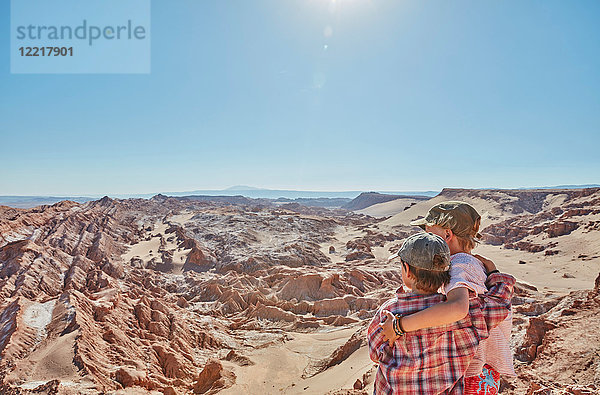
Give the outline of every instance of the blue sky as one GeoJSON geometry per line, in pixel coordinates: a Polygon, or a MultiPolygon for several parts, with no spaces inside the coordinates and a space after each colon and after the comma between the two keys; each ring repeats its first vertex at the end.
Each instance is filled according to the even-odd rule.
{"type": "Polygon", "coordinates": [[[285,1],[237,1],[153,0],[151,13],[151,74],[111,75],[10,74],[9,2],[1,3],[0,72],[0,194],[59,195],[113,194],[224,188],[239,184],[278,189],[343,190],[430,190],[445,187],[512,187],[600,183],[600,3],[596,1],[428,1],[327,0],[285,1]]]}

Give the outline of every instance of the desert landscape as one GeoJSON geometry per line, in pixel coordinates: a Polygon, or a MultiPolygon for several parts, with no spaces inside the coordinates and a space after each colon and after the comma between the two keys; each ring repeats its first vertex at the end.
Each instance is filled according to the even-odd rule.
{"type": "Polygon", "coordinates": [[[474,205],[482,216],[482,243],[473,251],[493,259],[500,269],[517,277],[513,308],[514,314],[512,344],[518,377],[501,379],[502,394],[599,394],[600,390],[600,188],[577,189],[470,190],[445,188],[436,197],[365,194],[334,208],[322,201],[312,206],[310,199],[289,202],[241,197],[170,197],[159,194],[149,199],[103,199],[81,203],[66,201],[29,208],[0,207],[0,393],[5,394],[243,394],[367,394],[373,391],[374,364],[369,360],[365,337],[366,326],[379,306],[403,283],[397,265],[386,261],[408,235],[420,230],[407,224],[424,215],[432,205],[445,200],[462,200],[474,205]]]}

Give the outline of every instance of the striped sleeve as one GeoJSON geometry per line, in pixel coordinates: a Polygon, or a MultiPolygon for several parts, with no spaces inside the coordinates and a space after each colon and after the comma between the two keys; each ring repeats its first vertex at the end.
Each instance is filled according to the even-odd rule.
{"type": "Polygon", "coordinates": [[[450,279],[450,283],[445,286],[444,293],[446,294],[456,288],[467,288],[479,295],[484,294],[487,290],[484,285],[487,276],[486,275],[482,264],[474,256],[464,253],[457,253],[451,257],[450,279]]]}

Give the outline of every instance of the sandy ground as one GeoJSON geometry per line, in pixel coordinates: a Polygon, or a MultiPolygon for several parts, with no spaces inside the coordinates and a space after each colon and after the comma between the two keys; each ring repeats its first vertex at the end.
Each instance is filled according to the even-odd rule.
{"type": "Polygon", "coordinates": [[[313,361],[319,360],[329,355],[338,347],[346,342],[357,329],[355,327],[308,334],[300,333],[290,333],[292,339],[281,344],[258,349],[247,355],[256,365],[245,367],[240,367],[232,363],[228,363],[236,375],[236,384],[220,393],[225,394],[323,394],[329,391],[341,389],[351,389],[357,378],[361,378],[373,365],[368,356],[368,351],[365,345],[356,351],[347,359],[338,365],[332,367],[323,372],[312,377],[301,379],[304,369],[313,361]]]}
{"type": "Polygon", "coordinates": [[[520,281],[533,285],[543,292],[558,294],[565,294],[575,290],[589,289],[594,287],[594,280],[600,270],[600,260],[590,261],[584,261],[568,254],[551,256],[546,256],[542,254],[513,250],[491,245],[483,245],[476,248],[474,252],[485,256],[493,260],[501,271],[511,274],[520,281]]]}
{"type": "Polygon", "coordinates": [[[370,206],[364,209],[355,211],[356,213],[368,215],[377,218],[385,217],[394,215],[403,211],[414,203],[415,205],[422,200],[407,198],[400,198],[388,202],[380,203],[370,206]]]}
{"type": "Polygon", "coordinates": [[[172,233],[167,235],[166,231],[169,227],[168,222],[183,223],[194,215],[192,214],[172,216],[165,222],[155,224],[152,231],[147,232],[146,236],[150,239],[142,241],[132,246],[122,257],[124,262],[128,262],[133,258],[140,258],[146,264],[154,258],[161,260],[161,254],[159,250],[161,244],[161,237],[165,244],[165,249],[173,251],[173,266],[167,270],[174,274],[181,274],[187,256],[191,250],[177,247],[177,241],[172,233]]]}
{"type": "MultiPolygon", "coordinates": [[[[295,393],[307,393],[322,394],[328,391],[342,389],[352,389],[356,379],[362,379],[362,376],[375,365],[369,358],[367,346],[363,346],[352,354],[348,359],[318,375],[301,381],[296,385],[295,389],[290,388],[286,393],[294,394],[295,393]]],[[[369,393],[373,393],[373,382],[363,389],[369,393]]]]}
{"type": "Polygon", "coordinates": [[[43,344],[36,350],[32,354],[28,360],[28,364],[19,366],[18,370],[6,377],[10,380],[24,380],[20,387],[26,389],[32,389],[53,379],[60,379],[62,384],[68,386],[69,382],[77,382],[81,379],[73,363],[74,351],[74,341],[79,332],[75,331],[67,334],[48,344],[43,344]]]}
{"type": "Polygon", "coordinates": [[[325,243],[320,246],[321,252],[326,256],[328,256],[333,263],[338,262],[344,262],[347,254],[346,243],[349,241],[364,235],[363,231],[357,229],[353,227],[345,226],[338,226],[334,236],[334,240],[329,243],[325,243]],[[335,252],[331,253],[329,251],[330,246],[335,247],[335,252]]]}

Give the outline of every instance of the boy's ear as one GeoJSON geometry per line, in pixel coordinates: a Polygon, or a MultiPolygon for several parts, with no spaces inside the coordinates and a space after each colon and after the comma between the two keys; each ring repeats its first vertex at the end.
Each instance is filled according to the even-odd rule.
{"type": "Polygon", "coordinates": [[[445,229],[445,234],[444,238],[447,243],[454,237],[454,235],[451,229],[445,229]]]}
{"type": "Polygon", "coordinates": [[[401,262],[402,266],[405,271],[407,276],[411,278],[414,277],[409,269],[408,264],[403,261],[401,262]]]}

